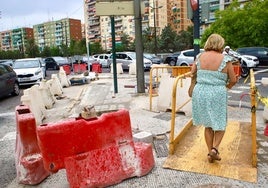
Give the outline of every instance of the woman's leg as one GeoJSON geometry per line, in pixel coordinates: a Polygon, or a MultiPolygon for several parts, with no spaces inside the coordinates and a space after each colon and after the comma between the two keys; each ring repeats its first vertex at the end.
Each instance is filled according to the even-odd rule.
{"type": "Polygon", "coordinates": [[[215,130],[214,137],[213,147],[217,149],[217,151],[222,140],[225,133],[225,131],[216,131],[215,130]]]}
{"type": "Polygon", "coordinates": [[[210,157],[214,160],[221,160],[221,157],[219,155],[218,149],[223,137],[225,133],[225,131],[215,131],[214,133],[214,137],[213,146],[210,153],[209,152],[210,157]]]}
{"type": "Polygon", "coordinates": [[[212,128],[206,127],[204,133],[206,144],[207,144],[208,152],[210,152],[213,146],[214,134],[214,130],[213,132],[212,128]]]}

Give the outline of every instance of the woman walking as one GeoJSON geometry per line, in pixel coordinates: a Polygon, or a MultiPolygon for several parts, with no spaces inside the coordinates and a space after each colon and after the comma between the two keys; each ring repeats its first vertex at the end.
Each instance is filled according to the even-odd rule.
{"type": "Polygon", "coordinates": [[[219,147],[224,135],[227,124],[227,89],[230,89],[236,84],[237,80],[230,57],[222,54],[224,47],[224,38],[217,34],[211,34],[207,40],[204,47],[205,51],[197,56],[196,60],[193,66],[191,71],[193,74],[197,72],[197,82],[194,88],[192,96],[192,105],[193,125],[203,125],[205,128],[204,134],[206,143],[208,149],[208,153],[207,157],[209,162],[213,162],[216,160],[221,160],[219,153],[219,147]]]}

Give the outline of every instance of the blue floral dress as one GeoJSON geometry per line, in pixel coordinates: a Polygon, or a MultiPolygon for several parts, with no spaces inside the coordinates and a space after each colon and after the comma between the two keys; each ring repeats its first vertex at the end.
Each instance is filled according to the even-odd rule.
{"type": "Polygon", "coordinates": [[[198,59],[197,64],[197,83],[194,88],[192,96],[192,107],[193,125],[202,125],[206,127],[211,127],[215,131],[221,131],[225,130],[227,123],[227,90],[226,86],[228,79],[227,74],[221,72],[226,65],[227,62],[230,61],[230,57],[226,56],[225,55],[217,71],[206,70],[200,69],[200,63],[198,59]]]}

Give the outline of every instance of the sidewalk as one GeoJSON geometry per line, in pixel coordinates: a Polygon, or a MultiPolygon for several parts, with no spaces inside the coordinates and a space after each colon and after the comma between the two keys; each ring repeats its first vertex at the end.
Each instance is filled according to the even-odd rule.
{"type": "MultiPolygon", "coordinates": [[[[267,187],[268,183],[268,172],[267,157],[268,149],[267,138],[262,134],[265,126],[260,111],[257,111],[257,141],[259,145],[258,156],[258,181],[256,184],[230,179],[182,171],[172,170],[161,168],[168,154],[168,140],[170,129],[171,112],[153,112],[149,111],[149,97],[148,92],[143,94],[137,94],[135,89],[136,81],[135,75],[128,75],[126,74],[118,75],[118,93],[114,94],[113,75],[109,73],[104,73],[99,75],[99,80],[91,81],[90,84],[75,86],[64,88],[64,94],[72,103],[67,103],[63,100],[56,104],[54,109],[50,111],[50,117],[46,121],[53,119],[53,112],[60,111],[61,117],[69,117],[77,115],[82,106],[87,105],[94,105],[97,113],[99,114],[117,110],[123,108],[130,110],[131,125],[134,134],[140,131],[144,131],[152,133],[154,137],[163,136],[158,142],[154,142],[155,167],[148,175],[141,177],[136,177],[128,179],[116,185],[110,186],[116,188],[146,188],[153,188],[168,187],[172,188],[183,187],[193,188],[202,187],[267,187]],[[130,85],[134,87],[124,87],[130,85]]],[[[21,187],[45,187],[68,188],[68,182],[65,174],[65,170],[62,170],[57,173],[50,176],[39,185],[35,186],[18,185],[15,179],[8,187],[10,188],[21,187]]],[[[229,119],[247,122],[251,122],[251,114],[249,108],[239,108],[234,102],[230,102],[233,104],[229,108],[229,119]]],[[[192,117],[182,114],[177,114],[179,124],[176,131],[180,130],[186,121],[192,117]]],[[[156,103],[157,98],[153,98],[153,104],[156,103]]]]}

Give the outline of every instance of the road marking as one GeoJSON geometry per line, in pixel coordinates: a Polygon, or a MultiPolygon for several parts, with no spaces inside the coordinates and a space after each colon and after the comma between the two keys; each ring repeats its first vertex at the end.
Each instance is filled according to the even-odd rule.
{"type": "Polygon", "coordinates": [[[15,112],[6,112],[8,113],[4,113],[0,114],[0,117],[9,116],[14,116],[15,114],[15,112]]]}
{"type": "Polygon", "coordinates": [[[250,89],[250,86],[239,86],[236,88],[241,89],[250,89]]]}
{"type": "Polygon", "coordinates": [[[230,90],[227,92],[232,93],[238,94],[244,92],[240,90],[230,90]]]}
{"type": "Polygon", "coordinates": [[[16,138],[16,132],[14,131],[15,132],[10,132],[5,135],[4,137],[0,139],[0,141],[13,140],[17,139],[16,138]]]}

